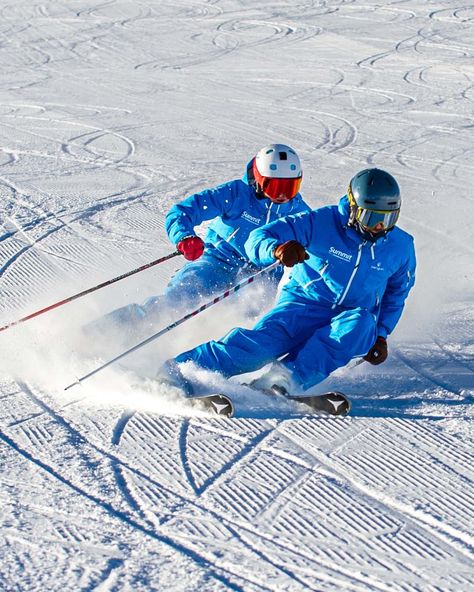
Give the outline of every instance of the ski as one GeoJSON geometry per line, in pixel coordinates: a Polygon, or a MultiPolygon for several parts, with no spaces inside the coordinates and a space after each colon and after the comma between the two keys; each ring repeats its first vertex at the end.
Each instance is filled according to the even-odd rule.
{"type": "Polygon", "coordinates": [[[273,385],[269,391],[265,391],[269,394],[274,394],[285,397],[286,399],[305,404],[314,411],[321,412],[331,415],[338,416],[345,416],[351,411],[351,402],[345,394],[337,391],[333,391],[311,396],[292,396],[283,388],[277,385],[273,385]]]}
{"type": "Polygon", "coordinates": [[[194,396],[188,399],[193,405],[196,404],[205,410],[221,417],[226,417],[228,418],[233,417],[235,411],[233,402],[229,397],[221,394],[216,394],[214,395],[210,395],[194,396]]]}
{"type": "Polygon", "coordinates": [[[183,399],[190,403],[190,405],[199,407],[210,413],[223,417],[233,417],[235,410],[234,405],[231,399],[225,395],[221,394],[198,394],[199,386],[184,377],[179,368],[174,362],[168,362],[164,364],[160,379],[161,384],[170,386],[174,388],[179,388],[183,393],[183,399]]]}
{"type": "MultiPolygon", "coordinates": [[[[232,418],[235,413],[235,406],[231,396],[220,393],[212,394],[206,391],[206,387],[185,378],[177,364],[169,362],[164,365],[160,378],[161,383],[181,390],[184,398],[190,405],[199,407],[210,413],[223,417],[232,418]]],[[[343,393],[336,391],[327,392],[319,395],[307,396],[291,396],[285,388],[276,384],[265,390],[254,387],[250,384],[243,386],[248,386],[255,391],[267,396],[282,397],[288,401],[293,401],[306,405],[311,411],[334,416],[344,416],[348,414],[351,408],[351,402],[343,393]]]]}
{"type": "Polygon", "coordinates": [[[289,397],[289,399],[302,403],[308,406],[314,411],[326,413],[335,416],[345,416],[351,411],[351,401],[341,392],[334,391],[307,397],[289,397]]]}

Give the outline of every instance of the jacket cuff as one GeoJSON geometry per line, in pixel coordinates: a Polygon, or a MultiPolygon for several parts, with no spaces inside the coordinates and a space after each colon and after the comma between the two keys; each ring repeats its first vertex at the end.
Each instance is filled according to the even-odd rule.
{"type": "Polygon", "coordinates": [[[194,237],[197,235],[188,232],[184,232],[177,235],[180,237],[176,240],[175,245],[177,245],[182,241],[185,239],[194,237]]]}

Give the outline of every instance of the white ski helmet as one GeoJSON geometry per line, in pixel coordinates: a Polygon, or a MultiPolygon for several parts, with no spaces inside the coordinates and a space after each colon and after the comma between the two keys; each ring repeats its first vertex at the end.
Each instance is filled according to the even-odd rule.
{"type": "Polygon", "coordinates": [[[258,189],[263,192],[266,197],[278,203],[285,203],[295,197],[298,192],[301,185],[302,177],[302,169],[300,159],[294,150],[289,146],[282,144],[271,144],[259,150],[254,159],[252,168],[254,176],[258,189]]]}

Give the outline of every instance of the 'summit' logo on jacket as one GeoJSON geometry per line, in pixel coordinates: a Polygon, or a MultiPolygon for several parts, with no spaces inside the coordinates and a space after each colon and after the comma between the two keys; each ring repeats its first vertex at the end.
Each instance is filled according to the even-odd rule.
{"type": "Polygon", "coordinates": [[[330,253],[342,260],[349,262],[352,260],[353,255],[345,253],[331,246],[329,250],[329,254],[330,253]]]}
{"type": "Polygon", "coordinates": [[[256,218],[258,217],[253,216],[246,211],[244,211],[241,216],[245,219],[253,224],[258,225],[262,224],[261,223],[261,218],[256,218]]]}

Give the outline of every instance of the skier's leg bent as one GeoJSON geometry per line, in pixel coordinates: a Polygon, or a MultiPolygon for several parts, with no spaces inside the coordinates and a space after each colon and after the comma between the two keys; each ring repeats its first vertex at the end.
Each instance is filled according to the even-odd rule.
{"type": "Polygon", "coordinates": [[[199,260],[186,263],[173,277],[162,295],[149,297],[140,307],[143,315],[143,325],[147,324],[151,328],[175,318],[180,314],[191,311],[193,307],[197,307],[201,299],[214,293],[233,282],[237,271],[230,268],[219,267],[212,257],[202,256],[199,260]]]}
{"type": "Polygon", "coordinates": [[[163,294],[164,298],[172,305],[182,308],[189,308],[201,298],[206,297],[228,287],[233,283],[239,268],[229,265],[224,265],[222,261],[214,256],[213,251],[207,252],[198,260],[186,263],[171,279],[163,294]]]}
{"type": "Polygon", "coordinates": [[[210,341],[177,356],[175,360],[179,363],[191,360],[200,367],[219,372],[227,377],[257,370],[284,353],[287,346],[273,334],[268,334],[262,331],[251,330],[242,328],[236,328],[220,341],[210,341]]]}
{"type": "Polygon", "coordinates": [[[144,319],[144,312],[141,306],[135,303],[133,303],[114,310],[101,317],[82,326],[81,330],[83,335],[88,341],[92,341],[94,345],[99,347],[109,341],[121,347],[125,347],[140,335],[138,328],[141,327],[144,319]]]}
{"type": "Polygon", "coordinates": [[[209,295],[232,284],[239,268],[224,265],[215,257],[212,251],[203,255],[199,260],[186,263],[174,276],[169,283],[163,294],[150,297],[141,304],[132,303],[114,310],[84,326],[83,331],[86,336],[94,337],[99,340],[110,339],[117,343],[121,343],[123,347],[153,333],[158,324],[167,321],[178,313],[189,310],[193,305],[197,305],[201,298],[209,295]]]}
{"type": "Polygon", "coordinates": [[[354,357],[365,354],[374,342],[376,335],[376,317],[366,309],[357,308],[342,312],[331,320],[329,324],[315,331],[313,335],[286,365],[292,370],[297,380],[302,384],[304,389],[308,389],[325,379],[336,369],[345,365],[354,357]]]}
{"type": "Polygon", "coordinates": [[[196,364],[204,368],[222,373],[226,376],[231,376],[257,370],[286,353],[294,345],[299,332],[297,319],[301,318],[301,323],[305,321],[302,307],[297,310],[285,303],[273,309],[258,322],[253,329],[235,328],[219,341],[210,341],[181,354],[174,359],[179,363],[192,360],[196,364]],[[288,316],[292,320],[291,324],[286,323],[288,316]]]}

